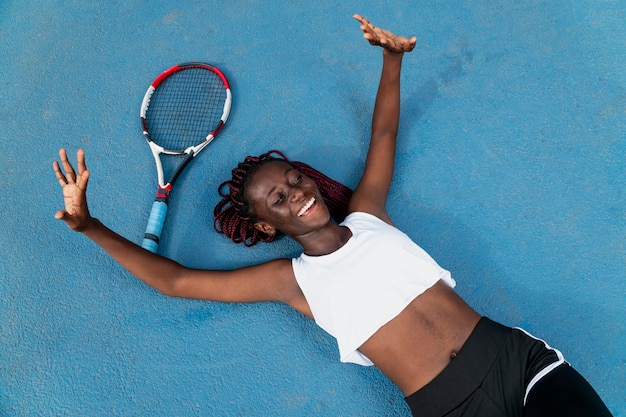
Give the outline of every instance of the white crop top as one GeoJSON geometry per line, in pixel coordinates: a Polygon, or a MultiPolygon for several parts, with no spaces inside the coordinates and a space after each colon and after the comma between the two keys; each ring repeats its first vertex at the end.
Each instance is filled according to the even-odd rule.
{"type": "Polygon", "coordinates": [[[349,362],[368,366],[374,364],[357,349],[385,324],[395,317],[417,297],[441,279],[453,288],[456,284],[448,271],[442,268],[421,248],[402,232],[370,214],[358,212],[349,215],[341,225],[348,227],[352,232],[352,236],[344,246],[332,253],[322,256],[309,256],[305,254],[291,260],[295,277],[311,309],[316,322],[321,328],[337,339],[341,362],[349,362]]]}

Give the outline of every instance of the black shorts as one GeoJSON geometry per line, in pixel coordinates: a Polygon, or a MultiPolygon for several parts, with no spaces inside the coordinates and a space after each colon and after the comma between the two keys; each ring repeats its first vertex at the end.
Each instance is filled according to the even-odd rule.
{"type": "MultiPolygon", "coordinates": [[[[551,348],[544,342],[531,336],[522,330],[506,327],[483,317],[455,358],[436,378],[419,390],[405,399],[414,415],[422,417],[461,416],[496,417],[525,417],[525,403],[533,400],[535,386],[542,388],[542,380],[556,369],[568,368],[575,373],[557,350],[551,348]]],[[[576,373],[595,395],[600,404],[604,406],[593,390],[580,375],[576,373]]],[[[568,375],[564,378],[572,378],[568,370],[564,369],[568,375]]]]}

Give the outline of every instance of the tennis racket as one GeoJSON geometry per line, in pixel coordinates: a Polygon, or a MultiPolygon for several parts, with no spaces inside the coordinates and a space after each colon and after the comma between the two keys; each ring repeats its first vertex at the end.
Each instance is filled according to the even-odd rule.
{"type": "Polygon", "coordinates": [[[174,66],[166,70],[154,80],[146,92],[142,102],[140,115],[144,134],[154,158],[156,165],[158,180],[158,186],[155,200],[153,204],[141,247],[153,252],[157,251],[167,212],[169,195],[176,180],[191,161],[219,134],[227,120],[231,107],[232,97],[228,81],[222,72],[217,68],[207,64],[194,62],[174,66]],[[182,161],[172,171],[167,182],[165,182],[162,160],[163,155],[176,156],[182,161]]]}

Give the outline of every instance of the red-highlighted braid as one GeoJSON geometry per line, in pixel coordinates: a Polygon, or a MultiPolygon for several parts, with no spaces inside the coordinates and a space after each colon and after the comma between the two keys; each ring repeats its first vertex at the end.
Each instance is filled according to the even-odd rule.
{"type": "Polygon", "coordinates": [[[270,235],[259,231],[254,226],[257,220],[251,211],[249,204],[244,197],[244,190],[252,174],[265,163],[278,160],[284,161],[290,164],[299,171],[310,178],[316,183],[333,219],[340,222],[345,218],[349,201],[352,194],[351,189],[332,179],[303,162],[289,161],[281,151],[272,150],[257,157],[249,156],[235,168],[232,171],[232,178],[218,186],[218,192],[223,198],[216,206],[214,210],[214,227],[216,231],[225,235],[236,243],[243,243],[247,246],[252,246],[260,241],[269,242],[273,241],[277,235],[270,235]]]}

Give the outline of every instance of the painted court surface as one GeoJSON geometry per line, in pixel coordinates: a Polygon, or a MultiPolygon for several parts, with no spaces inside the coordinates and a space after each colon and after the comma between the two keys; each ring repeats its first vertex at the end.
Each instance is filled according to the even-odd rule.
{"type": "Polygon", "coordinates": [[[365,43],[351,14],[360,13],[382,27],[418,37],[417,48],[404,60],[402,116],[396,173],[388,205],[394,221],[456,277],[459,293],[481,313],[511,326],[521,326],[558,349],[594,385],[615,416],[626,416],[626,230],[626,136],[626,2],[605,0],[539,1],[388,2],[136,1],[6,1],[0,3],[0,56],[3,63],[0,93],[0,173],[4,183],[1,202],[0,259],[0,416],[408,416],[400,391],[375,369],[339,363],[335,341],[311,322],[280,304],[235,305],[167,298],[132,277],[83,236],[73,233],[52,217],[63,203],[51,167],[60,147],[85,149],[91,174],[89,196],[92,214],[133,241],[140,243],[154,193],[154,163],[140,131],[139,106],[148,84],[159,72],[178,62],[205,61],[221,67],[232,82],[234,104],[227,128],[178,181],[160,252],[190,267],[223,269],[247,265],[280,256],[297,256],[300,248],[286,240],[250,249],[235,245],[213,231],[212,210],[218,199],[216,187],[243,156],[280,148],[292,159],[305,161],[352,187],[357,182],[367,148],[369,123],[380,69],[380,51],[365,43]]]}

